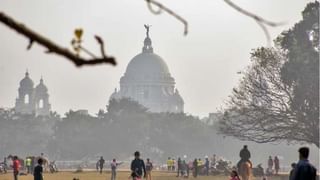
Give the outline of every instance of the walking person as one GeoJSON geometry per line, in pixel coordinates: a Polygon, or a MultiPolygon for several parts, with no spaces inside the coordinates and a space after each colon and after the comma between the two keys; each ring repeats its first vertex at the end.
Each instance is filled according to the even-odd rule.
{"type": "Polygon", "coordinates": [[[20,165],[21,167],[20,162],[17,156],[14,156],[13,159],[13,166],[12,164],[13,172],[14,180],[18,180],[19,173],[20,167],[20,165]]]}
{"type": "Polygon", "coordinates": [[[181,164],[182,168],[181,166],[182,172],[182,177],[187,178],[188,176],[188,165],[184,159],[182,162],[182,166],[181,164]]]}
{"type": "Polygon", "coordinates": [[[132,159],[131,166],[131,176],[133,180],[137,180],[142,178],[144,174],[144,179],[146,176],[146,170],[144,162],[141,158],[140,160],[140,152],[138,151],[137,150],[134,154],[135,159],[133,161],[132,159]]]}
{"type": "Polygon", "coordinates": [[[26,166],[27,174],[32,173],[31,167],[32,161],[31,157],[27,157],[26,160],[25,165],[26,163],[26,166]]]}
{"type": "Polygon", "coordinates": [[[171,159],[172,158],[168,157],[167,162],[167,170],[170,171],[171,169],[171,159]]]}
{"type": "Polygon", "coordinates": [[[43,163],[43,159],[41,158],[38,159],[38,164],[34,169],[33,176],[34,174],[34,180],[43,180],[43,166],[42,168],[43,163]]]}
{"type": "Polygon", "coordinates": [[[303,147],[299,149],[299,160],[294,170],[293,175],[293,180],[316,180],[317,172],[316,168],[310,163],[308,159],[309,155],[309,148],[307,147],[303,147]]]}
{"type": "Polygon", "coordinates": [[[176,166],[176,162],[174,158],[171,160],[172,171],[175,171],[176,167],[175,164],[176,166]]]}
{"type": "Polygon", "coordinates": [[[151,180],[152,179],[151,172],[153,168],[153,165],[149,158],[147,158],[147,161],[145,165],[146,167],[146,180],[151,180]]]}
{"type": "Polygon", "coordinates": [[[121,162],[119,163],[116,162],[116,159],[113,159],[111,163],[111,180],[116,180],[116,171],[118,166],[122,164],[121,162]]]}
{"type": "Polygon", "coordinates": [[[209,175],[209,169],[210,163],[208,157],[206,157],[205,160],[205,173],[208,177],[209,175]]]}
{"type": "Polygon", "coordinates": [[[198,174],[198,160],[195,158],[193,162],[193,174],[194,178],[196,178],[198,174]]]}
{"type": "Polygon", "coordinates": [[[280,168],[280,164],[279,160],[277,156],[275,156],[274,161],[275,171],[275,173],[277,176],[280,168]]]}
{"type": "Polygon", "coordinates": [[[6,173],[8,168],[7,159],[7,157],[4,157],[3,166],[5,174],[6,173]]]}
{"type": "Polygon", "coordinates": [[[102,174],[103,169],[105,161],[103,158],[103,156],[101,156],[98,162],[99,162],[99,166],[100,174],[102,174]]]}
{"type": "Polygon", "coordinates": [[[179,156],[177,163],[177,176],[175,177],[179,177],[181,175],[182,177],[182,162],[180,157],[179,156]]]}
{"type": "Polygon", "coordinates": [[[267,175],[272,175],[273,173],[273,161],[271,156],[269,156],[268,163],[267,175]]]}

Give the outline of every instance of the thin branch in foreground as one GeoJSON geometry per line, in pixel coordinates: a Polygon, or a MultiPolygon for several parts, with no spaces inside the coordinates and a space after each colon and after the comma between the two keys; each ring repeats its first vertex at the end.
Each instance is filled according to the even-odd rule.
{"type": "Polygon", "coordinates": [[[163,10],[180,21],[182,24],[183,22],[184,28],[184,35],[187,35],[188,33],[188,22],[183,18],[172,10],[160,3],[154,0],[145,0],[147,3],[149,9],[152,13],[157,15],[162,13],[162,9],[163,10]],[[159,8],[156,10],[152,7],[153,5],[157,7],[159,8]]]}
{"type": "Polygon", "coordinates": [[[27,47],[27,50],[31,48],[33,43],[36,42],[41,45],[47,48],[46,52],[51,53],[55,53],[66,58],[68,60],[75,64],[77,66],[89,65],[104,64],[109,64],[116,65],[116,63],[115,58],[109,56],[105,56],[105,54],[102,54],[102,57],[97,58],[87,59],[81,57],[68,50],[67,48],[61,47],[55,43],[43,36],[30,29],[24,25],[18,22],[4,13],[5,12],[0,12],[0,22],[11,28],[22,35],[28,38],[29,39],[29,43],[27,47]]]}
{"type": "Polygon", "coordinates": [[[275,27],[279,26],[285,23],[279,23],[270,21],[263,18],[242,8],[236,4],[234,3],[230,0],[224,0],[224,2],[228,4],[228,5],[242,14],[251,18],[255,20],[260,27],[261,27],[264,32],[267,39],[267,43],[269,47],[271,41],[271,37],[269,32],[266,26],[275,27]]]}

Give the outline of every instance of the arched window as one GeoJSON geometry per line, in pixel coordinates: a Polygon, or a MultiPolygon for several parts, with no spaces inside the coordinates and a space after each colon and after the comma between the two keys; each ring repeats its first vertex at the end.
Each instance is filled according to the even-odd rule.
{"type": "Polygon", "coordinates": [[[39,102],[38,106],[39,108],[43,108],[44,105],[43,100],[44,99],[40,99],[39,102]]]}
{"type": "Polygon", "coordinates": [[[24,97],[24,102],[25,104],[29,104],[29,95],[27,93],[24,97]]]}

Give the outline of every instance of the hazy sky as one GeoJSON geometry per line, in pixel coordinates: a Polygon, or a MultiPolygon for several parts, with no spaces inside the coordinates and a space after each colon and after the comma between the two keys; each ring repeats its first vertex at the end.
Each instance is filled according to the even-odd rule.
{"type": "MultiPolygon", "coordinates": [[[[266,39],[263,32],[254,21],[240,14],[220,0],[159,0],[188,20],[190,27],[188,36],[183,36],[183,25],[172,17],[166,14],[158,16],[151,14],[143,0],[22,0],[0,0],[0,10],[12,16],[23,23],[60,44],[69,47],[75,28],[80,27],[84,29],[84,43],[87,48],[97,52],[99,49],[93,38],[94,33],[102,36],[106,42],[107,53],[116,57],[118,62],[116,67],[106,65],[78,68],[61,57],[54,55],[47,55],[44,48],[35,44],[30,51],[26,51],[28,40],[14,32],[0,23],[0,107],[13,107],[18,93],[19,82],[24,76],[25,71],[29,68],[30,76],[37,85],[42,74],[49,91],[52,109],[62,114],[71,109],[88,109],[92,115],[100,109],[104,109],[114,88],[119,87],[119,81],[132,57],[141,52],[145,35],[143,24],[151,24],[150,35],[153,42],[154,51],[164,59],[168,65],[171,73],[176,81],[176,86],[185,100],[185,112],[197,115],[204,116],[220,107],[230,94],[232,87],[236,86],[240,76],[236,74],[250,63],[249,56],[251,49],[261,46],[266,45],[266,39]]],[[[234,0],[239,5],[270,20],[286,22],[286,24],[277,28],[269,28],[273,39],[282,31],[287,29],[301,19],[301,12],[309,0],[234,0]]]]}

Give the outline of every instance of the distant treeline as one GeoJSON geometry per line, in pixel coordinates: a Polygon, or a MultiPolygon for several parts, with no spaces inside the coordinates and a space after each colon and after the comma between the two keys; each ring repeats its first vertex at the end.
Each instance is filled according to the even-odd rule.
{"type": "Polygon", "coordinates": [[[110,100],[106,113],[102,109],[94,116],[78,111],[69,110],[62,119],[57,113],[51,113],[50,116],[45,117],[30,115],[17,114],[12,110],[0,110],[0,155],[15,154],[19,154],[24,155],[45,153],[56,159],[72,159],[95,158],[101,155],[125,159],[130,157],[134,151],[139,150],[143,152],[145,156],[163,160],[170,156],[180,155],[184,153],[193,154],[203,154],[210,150],[206,147],[212,140],[213,130],[211,126],[203,123],[196,117],[182,113],[177,114],[169,113],[151,113],[144,107],[136,102],[129,99],[110,100]]]}

